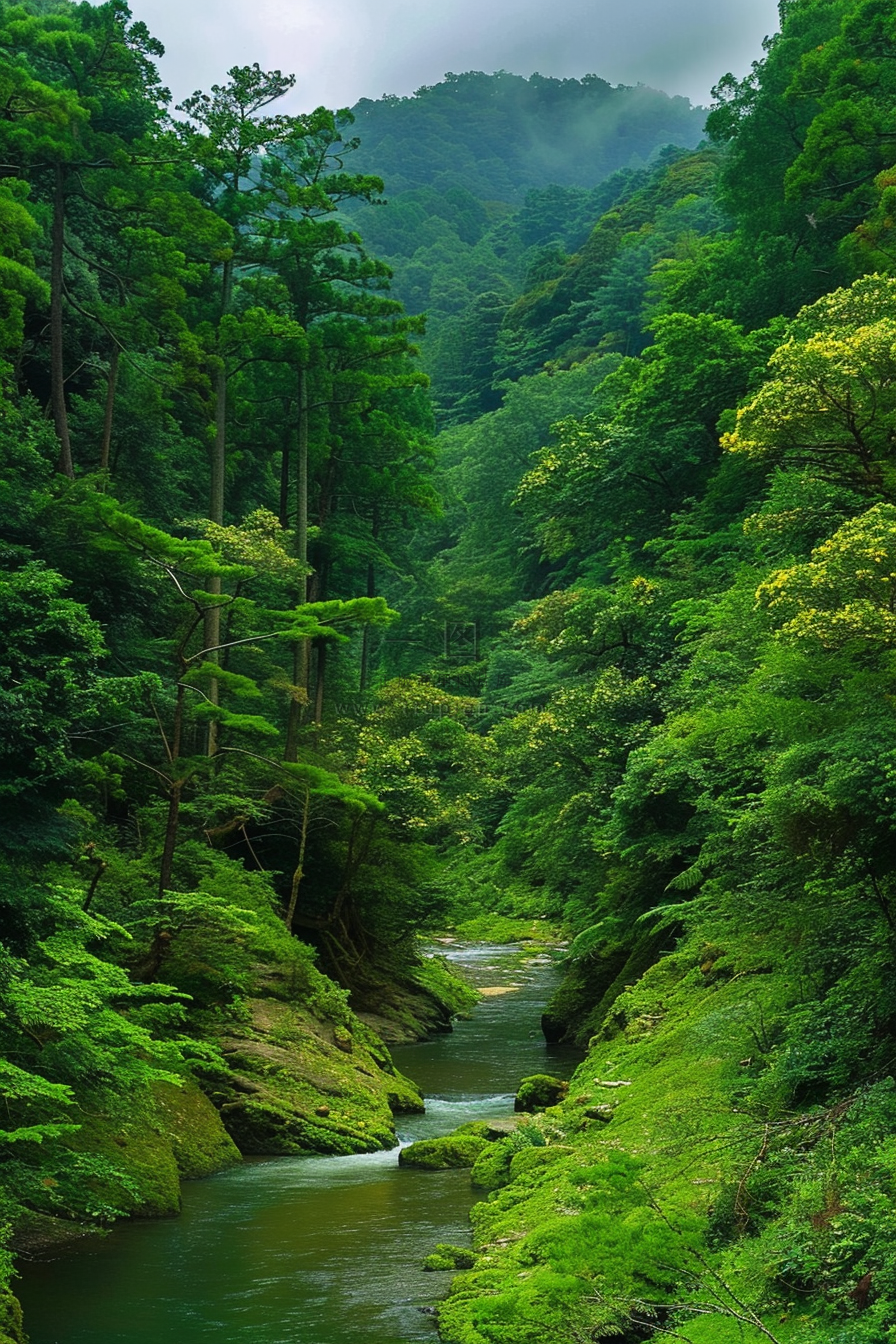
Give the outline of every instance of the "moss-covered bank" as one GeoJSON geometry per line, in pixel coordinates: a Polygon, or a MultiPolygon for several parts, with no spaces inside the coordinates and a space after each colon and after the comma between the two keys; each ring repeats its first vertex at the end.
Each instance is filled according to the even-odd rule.
{"type": "Polygon", "coordinates": [[[836,1101],[795,1107],[782,1080],[789,1063],[782,1045],[782,1021],[799,1011],[801,987],[764,958],[760,946],[736,956],[694,945],[665,957],[617,999],[561,1103],[525,1120],[519,1131],[484,1148],[472,1171],[474,1184],[491,1192],[472,1212],[476,1265],[456,1278],[438,1316],[443,1344],[553,1344],[580,1339],[634,1343],[653,1336],[685,1339],[690,1344],[747,1344],[764,1339],[786,1344],[891,1344],[896,1332],[887,1312],[896,1277],[891,1247],[896,1228],[896,1084],[887,1076],[844,1090],[836,1101]]]}
{"type": "MultiPolygon", "coordinates": [[[[204,1177],[240,1161],[243,1155],[351,1154],[393,1147],[396,1142],[394,1115],[424,1109],[418,1088],[396,1070],[384,1042],[348,1007],[348,994],[318,971],[309,948],[284,938],[253,964],[245,979],[249,991],[222,1005],[205,1005],[198,995],[188,1007],[193,1074],[184,1074],[179,1085],[160,1081],[103,1109],[85,1104],[72,1116],[76,1127],[61,1142],[58,1170],[31,1184],[14,1218],[13,1249],[22,1254],[41,1254],[103,1229],[121,1217],[173,1217],[181,1210],[181,1181],[204,1177]]],[[[165,970],[176,984],[199,983],[195,951],[185,944],[170,954],[165,970]]],[[[434,976],[465,1003],[472,992],[438,965],[434,976]]]]}
{"type": "Polygon", "coordinates": [[[439,1033],[451,1031],[452,1020],[467,1013],[476,1001],[478,993],[459,977],[443,956],[425,955],[407,961],[381,966],[379,975],[368,973],[363,982],[353,989],[350,1001],[359,1018],[387,1044],[409,1044],[439,1033]]]}
{"type": "Polygon", "coordinates": [[[21,1213],[14,1228],[13,1247],[21,1252],[35,1253],[67,1245],[119,1217],[172,1217],[180,1212],[182,1181],[207,1176],[241,1161],[239,1151],[227,1133],[216,1109],[192,1079],[184,1079],[182,1086],[159,1083],[150,1092],[129,1098],[115,1114],[82,1114],[80,1128],[66,1140],[67,1164],[79,1173],[83,1196],[78,1208],[70,1205],[64,1185],[49,1176],[43,1179],[38,1196],[21,1213]]]}
{"type": "Polygon", "coordinates": [[[10,1293],[6,1291],[0,1291],[0,1344],[28,1344],[24,1333],[21,1306],[16,1298],[10,1293]]]}
{"type": "Polygon", "coordinates": [[[258,997],[245,1002],[240,1020],[234,1019],[219,1043],[226,1066],[210,1083],[210,1094],[227,1130],[242,1153],[254,1155],[343,1154],[373,1151],[395,1145],[394,1113],[423,1110],[422,1098],[413,1084],[396,1071],[386,1048],[371,1030],[344,1008],[340,1020],[322,1019],[303,1005],[258,997]]]}

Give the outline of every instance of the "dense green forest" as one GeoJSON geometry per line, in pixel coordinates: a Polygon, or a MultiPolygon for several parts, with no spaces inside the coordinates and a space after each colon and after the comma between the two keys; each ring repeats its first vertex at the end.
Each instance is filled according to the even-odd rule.
{"type": "MultiPolygon", "coordinates": [[[[721,78],[700,144],[686,103],[602,83],[463,74],[408,98],[289,117],[276,109],[292,78],[246,65],[173,111],[155,69],[160,47],[124,3],[0,2],[0,511],[0,790],[0,1015],[2,1284],[13,1284],[13,1254],[131,1214],[176,1212],[179,1182],[250,1154],[367,1152],[393,1142],[393,1114],[422,1104],[382,1044],[431,1031],[470,1000],[437,961],[419,959],[417,934],[518,938],[546,920],[568,938],[563,984],[545,1014],[545,1034],[588,1048],[567,1095],[475,1161],[474,1265],[455,1278],[438,1320],[446,1344],[545,1344],[674,1338],[697,1344],[892,1344],[896,1339],[896,907],[896,475],[896,253],[894,139],[896,18],[885,0],[781,0],[781,26],[745,79],[721,78]],[[553,153],[558,124],[576,114],[583,148],[553,153]]],[[[3,1290],[0,1342],[25,1340],[15,1298],[3,1290]]]]}
{"type": "Polygon", "coordinates": [[[517,348],[495,350],[501,325],[509,309],[534,280],[549,280],[562,262],[586,243],[595,220],[620,197],[623,183],[646,182],[647,174],[639,173],[659,151],[698,145],[703,133],[706,111],[646,87],[615,87],[592,75],[580,81],[470,72],[418,90],[414,97],[362,101],[354,107],[357,164],[386,178],[388,207],[357,199],[346,203],[353,224],[394,270],[393,292],[411,313],[427,313],[427,327],[422,346],[437,415],[442,424],[468,420],[500,404],[495,382],[538,368],[543,360],[522,358],[517,348]]]}

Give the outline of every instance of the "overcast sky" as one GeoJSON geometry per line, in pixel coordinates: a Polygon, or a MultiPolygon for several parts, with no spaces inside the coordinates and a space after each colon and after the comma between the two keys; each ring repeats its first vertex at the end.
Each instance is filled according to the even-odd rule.
{"type": "Polygon", "coordinates": [[[742,75],[761,54],[761,38],[777,28],[777,0],[131,0],[131,9],[167,47],[161,73],[177,98],[223,80],[228,67],[254,62],[298,76],[289,111],[308,111],[319,105],[348,106],[362,97],[378,98],[384,93],[408,94],[424,84],[437,83],[446,71],[483,70],[570,77],[594,73],[614,83],[644,83],[707,104],[711,87],[728,69],[742,75]]]}

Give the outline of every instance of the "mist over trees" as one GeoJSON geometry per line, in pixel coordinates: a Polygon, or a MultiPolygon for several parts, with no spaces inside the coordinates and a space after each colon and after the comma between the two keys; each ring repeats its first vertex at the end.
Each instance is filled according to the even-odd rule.
{"type": "Polygon", "coordinates": [[[612,86],[597,76],[560,80],[534,75],[527,79],[503,72],[451,75],[407,98],[364,99],[353,109],[359,145],[355,160],[387,178],[386,206],[350,206],[350,219],[395,272],[394,291],[410,312],[427,312],[426,366],[433,379],[433,396],[443,421],[467,420],[500,404],[491,384],[511,372],[493,348],[508,309],[533,275],[554,272],[560,260],[585,243],[596,218],[620,193],[622,180],[634,182],[651,158],[671,147],[693,148],[702,137],[706,111],[647,87],[612,86]]]}
{"type": "Polygon", "coordinates": [[[363,99],[353,107],[360,144],[359,161],[366,166],[376,164],[389,183],[390,199],[428,186],[441,195],[455,188],[486,201],[520,204],[527,190],[550,186],[594,187],[616,170],[632,166],[632,160],[647,160],[658,146],[669,144],[693,147],[701,137],[706,113],[681,97],[672,97],[645,86],[614,86],[594,74],[579,79],[557,79],[535,74],[527,78],[504,72],[448,74],[439,83],[419,89],[412,97],[385,96],[379,100],[363,99]]]}

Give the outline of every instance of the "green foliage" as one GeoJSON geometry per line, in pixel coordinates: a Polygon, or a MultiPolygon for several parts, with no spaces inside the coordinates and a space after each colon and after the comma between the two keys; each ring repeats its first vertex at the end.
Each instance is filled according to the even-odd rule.
{"type": "Polygon", "coordinates": [[[362,778],[388,806],[394,818],[409,831],[444,841],[449,837],[466,844],[481,833],[476,804],[489,788],[489,746],[466,726],[477,706],[472,698],[453,696],[414,678],[388,682],[379,693],[376,706],[361,731],[359,764],[362,778]]]}
{"type": "Polygon", "coordinates": [[[453,933],[464,941],[500,944],[513,944],[522,942],[547,943],[550,947],[557,939],[557,929],[543,920],[528,920],[507,915],[486,913],[464,920],[453,927],[453,933]]]}
{"type": "Polygon", "coordinates": [[[36,790],[50,790],[71,773],[69,734],[94,720],[97,710],[97,663],[104,650],[101,629],[81,604],[66,596],[67,580],[38,561],[32,561],[0,575],[0,631],[3,651],[0,655],[0,714],[3,726],[0,732],[0,794],[27,808],[36,790]]]}
{"type": "MultiPolygon", "coordinates": [[[[530,598],[541,592],[545,577],[535,555],[531,530],[511,512],[513,498],[535,451],[553,439],[552,426],[568,412],[585,413],[593,402],[594,391],[618,365],[618,358],[612,355],[571,370],[525,378],[507,390],[504,406],[468,425],[449,430],[440,436],[441,485],[445,493],[445,516],[422,530],[415,546],[419,584],[409,592],[398,589],[405,625],[413,630],[414,644],[422,643],[433,656],[444,645],[445,624],[478,622],[481,640],[491,640],[503,626],[500,614],[521,597],[530,598]]],[[[449,664],[440,668],[441,680],[460,693],[480,690],[483,668],[472,668],[470,676],[461,679],[449,664]]],[[[398,670],[417,670],[419,655],[415,647],[409,653],[399,647],[390,651],[390,664],[398,670]]]]}
{"type": "MultiPolygon", "coordinates": [[[[501,406],[503,378],[533,373],[560,353],[565,366],[608,344],[633,351],[643,342],[641,316],[646,277],[657,257],[673,252],[682,232],[709,232],[718,222],[709,205],[674,223],[665,217],[676,209],[676,189],[651,192],[651,173],[642,164],[658,158],[662,177],[678,156],[671,146],[695,144],[700,135],[703,112],[645,88],[614,87],[591,75],[580,81],[469,72],[418,90],[413,97],[362,101],[355,110],[361,141],[359,161],[387,178],[388,210],[348,204],[351,218],[394,267],[396,292],[412,312],[426,311],[428,322],[424,348],[441,424],[465,423],[501,406]],[[577,264],[596,217],[633,196],[641,196],[620,232],[623,255],[614,274],[595,278],[593,266],[577,264]],[[655,233],[645,221],[657,210],[665,213],[655,233]],[[607,285],[596,304],[594,290],[607,285]]],[[[700,171],[680,173],[679,198],[701,191],[700,171]]]]}
{"type": "Polygon", "coordinates": [[[117,4],[1,6],[0,368],[0,790],[8,806],[0,859],[1,1224],[32,1214],[101,1222],[138,1207],[176,1211],[178,1160],[152,1117],[193,1072],[248,1152],[368,1152],[394,1141],[389,1108],[421,1104],[351,1008],[383,1014],[410,1036],[471,1004],[442,962],[417,958],[414,934],[453,924],[468,937],[528,936],[561,919],[568,937],[564,981],[544,1021],[552,1038],[592,1043],[571,1089],[550,1076],[524,1080],[520,1104],[548,1110],[494,1143],[472,1130],[406,1149],[406,1164],[465,1165],[491,1197],[475,1209],[476,1260],[438,1246],[438,1266],[465,1269],[439,1315],[453,1344],[536,1344],[660,1335],[724,1344],[745,1338],[875,1344],[892,1333],[894,956],[896,952],[894,629],[892,14],[883,0],[786,0],[781,28],[745,80],[722,79],[708,127],[716,143],[690,152],[698,116],[683,100],[586,81],[471,75],[356,110],[361,152],[348,113],[274,111],[293,78],[247,65],[183,105],[190,124],[169,125],[154,39],[117,4]],[[415,362],[427,305],[441,434],[436,497],[427,378],[415,362]],[[588,151],[595,178],[581,182],[559,147],[588,151]],[[324,1068],[345,1105],[321,1107],[316,1079],[324,1068]]]}
{"type": "Polygon", "coordinates": [[[875,645],[892,646],[896,632],[893,615],[896,599],[893,588],[896,559],[893,549],[896,538],[896,508],[890,504],[879,504],[841,527],[812,552],[811,561],[773,574],[758,590],[758,598],[781,624],[781,636],[805,647],[816,641],[828,650],[863,641],[867,647],[875,645]]]}
{"type": "Polygon", "coordinates": [[[28,301],[46,301],[48,294],[46,287],[33,269],[33,260],[28,245],[38,231],[38,225],[26,206],[28,190],[26,183],[14,178],[4,182],[0,191],[0,236],[2,240],[0,256],[0,289],[3,317],[0,323],[0,350],[7,352],[17,350],[22,340],[25,309],[28,301]]]}
{"type": "Polygon", "coordinates": [[[808,466],[813,474],[868,495],[893,496],[891,453],[894,369],[892,363],[894,328],[890,314],[896,282],[879,275],[858,280],[850,289],[837,290],[798,314],[786,343],[773,354],[770,363],[772,375],[751,401],[739,410],[736,427],[723,441],[731,451],[768,456],[789,466],[808,466]]]}
{"type": "Polygon", "coordinates": [[[534,468],[523,478],[518,499],[528,512],[538,513],[535,534],[550,559],[610,548],[621,528],[631,544],[655,536],[659,524],[679,510],[688,496],[703,487],[720,460],[716,426],[723,409],[736,403],[754,381],[769,351],[764,336],[747,337],[731,322],[705,314],[695,317],[678,314],[656,319],[653,344],[639,361],[628,361],[601,386],[603,408],[582,419],[565,420],[558,428],[558,443],[537,453],[534,468]]]}
{"type": "Polygon", "coordinates": [[[366,156],[398,188],[434,182],[450,171],[452,190],[474,183],[479,199],[503,199],[528,187],[577,180],[580,158],[587,157],[596,180],[625,165],[632,151],[646,159],[656,145],[699,137],[701,114],[682,99],[670,99],[652,89],[615,88],[595,76],[560,81],[539,75],[526,79],[503,71],[493,75],[471,72],[447,75],[442,83],[421,88],[411,97],[364,100],[354,109],[366,156]],[[623,121],[631,128],[623,162],[612,140],[615,128],[623,121]],[[482,141],[503,148],[483,157],[482,141]],[[451,122],[451,137],[445,138],[445,118],[451,122]],[[425,152],[429,140],[434,152],[425,152]]]}

